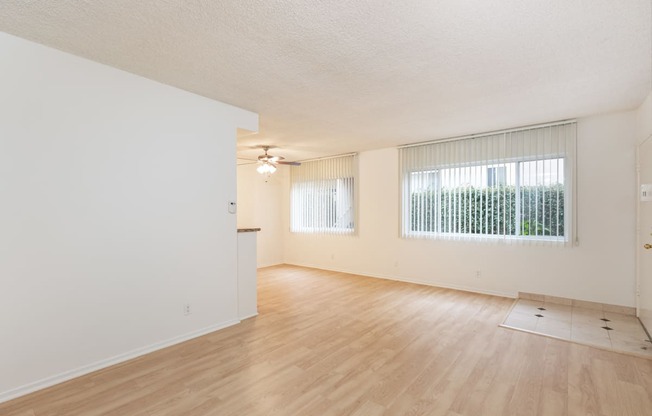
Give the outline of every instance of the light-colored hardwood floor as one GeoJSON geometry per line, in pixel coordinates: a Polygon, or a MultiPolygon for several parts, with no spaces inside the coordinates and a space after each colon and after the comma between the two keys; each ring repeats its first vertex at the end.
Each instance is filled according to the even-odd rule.
{"type": "Polygon", "coordinates": [[[556,415],[652,415],[652,361],[498,327],[514,302],[509,299],[290,266],[278,266],[259,271],[259,316],[241,324],[54,387],[1,405],[0,416],[113,415],[117,416],[304,415],[556,415]]]}

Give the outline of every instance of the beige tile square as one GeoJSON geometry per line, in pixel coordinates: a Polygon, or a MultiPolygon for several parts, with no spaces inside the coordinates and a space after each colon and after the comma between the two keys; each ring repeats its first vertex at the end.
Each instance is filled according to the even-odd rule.
{"type": "Polygon", "coordinates": [[[535,330],[538,318],[532,314],[528,314],[520,313],[512,311],[506,319],[504,325],[519,329],[530,331],[534,331],[535,330]]]}
{"type": "Polygon", "coordinates": [[[570,325],[572,317],[572,310],[571,306],[564,305],[551,303],[544,303],[543,307],[547,310],[540,312],[547,318],[551,318],[558,321],[562,321],[566,322],[570,325]]]}
{"type": "Polygon", "coordinates": [[[562,321],[553,319],[551,318],[545,317],[538,319],[536,328],[535,330],[536,332],[567,340],[570,340],[571,336],[571,325],[570,320],[566,321],[562,321]]]}
{"type": "Polygon", "coordinates": [[[633,307],[619,306],[617,305],[603,304],[603,310],[605,313],[609,312],[622,314],[630,316],[635,316],[636,314],[636,309],[633,307]]]}
{"type": "Polygon", "coordinates": [[[604,313],[600,310],[596,310],[576,307],[572,307],[571,312],[572,310],[572,316],[585,317],[599,318],[603,318],[604,317],[604,313]]]}
{"type": "Polygon", "coordinates": [[[614,346],[617,344],[636,344],[642,346],[647,346],[652,348],[652,344],[645,341],[647,339],[644,337],[636,334],[628,333],[622,333],[615,330],[609,332],[610,337],[614,346]]]}
{"type": "Polygon", "coordinates": [[[543,307],[544,303],[540,301],[526,300],[518,300],[516,304],[512,310],[518,313],[527,313],[536,314],[540,311],[536,308],[543,307]]]}
{"type": "Polygon", "coordinates": [[[616,322],[609,322],[608,325],[614,329],[610,333],[610,338],[613,340],[617,340],[631,342],[643,342],[648,339],[646,334],[641,325],[637,322],[622,323],[616,322]]]}
{"type": "Polygon", "coordinates": [[[604,322],[600,320],[605,316],[602,311],[573,307],[571,315],[571,319],[573,326],[584,327],[594,327],[599,328],[600,326],[604,326],[604,322]]]}
{"type": "Polygon", "coordinates": [[[601,303],[586,301],[572,299],[572,305],[573,307],[577,307],[585,309],[588,309],[602,311],[603,307],[601,303]]]}
{"type": "Polygon", "coordinates": [[[545,294],[544,299],[546,303],[552,303],[562,305],[572,306],[572,299],[565,298],[561,297],[551,296],[546,295],[545,294]]]}
{"type": "Polygon", "coordinates": [[[577,342],[589,345],[607,348],[611,348],[612,346],[609,336],[606,330],[599,328],[594,328],[572,325],[571,330],[571,340],[577,342]]]}
{"type": "Polygon", "coordinates": [[[642,341],[630,341],[616,340],[612,340],[612,346],[615,351],[620,351],[638,354],[645,355],[652,357],[652,344],[642,341]]]}
{"type": "Polygon", "coordinates": [[[610,336],[612,340],[618,340],[632,342],[641,342],[647,339],[647,335],[640,324],[633,319],[629,321],[623,321],[619,320],[609,322],[606,324],[614,330],[610,331],[610,336]]]}
{"type": "Polygon", "coordinates": [[[558,317],[547,315],[543,317],[548,321],[554,322],[554,324],[568,326],[569,328],[572,326],[572,322],[570,318],[571,317],[563,317],[565,316],[558,317]]]}
{"type": "Polygon", "coordinates": [[[622,324],[629,326],[633,326],[642,328],[641,324],[635,316],[617,313],[611,312],[604,312],[604,317],[608,319],[612,322],[622,324]]]}
{"type": "Polygon", "coordinates": [[[541,301],[542,302],[546,299],[544,295],[529,293],[525,292],[519,292],[519,298],[527,300],[541,301]]]}
{"type": "Polygon", "coordinates": [[[614,329],[610,332],[612,337],[620,337],[642,339],[648,338],[642,329],[639,324],[633,323],[608,322],[607,325],[614,329]]]}
{"type": "MultiPolygon", "coordinates": [[[[605,322],[600,320],[599,315],[579,314],[574,308],[572,318],[572,329],[573,333],[598,334],[602,335],[608,338],[607,330],[601,328],[606,325],[605,322]]],[[[584,312],[587,310],[583,310],[580,312],[584,312]]]]}
{"type": "Polygon", "coordinates": [[[606,324],[602,321],[592,322],[588,325],[583,322],[574,320],[573,320],[571,324],[572,331],[574,332],[588,333],[605,335],[603,336],[608,337],[608,331],[602,328],[606,324]]]}

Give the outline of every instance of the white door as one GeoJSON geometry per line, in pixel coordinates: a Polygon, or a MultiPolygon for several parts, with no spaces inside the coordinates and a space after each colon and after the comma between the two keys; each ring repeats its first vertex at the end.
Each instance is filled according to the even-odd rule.
{"type": "MultiPolygon", "coordinates": [[[[652,331],[652,200],[648,201],[644,201],[641,187],[639,187],[638,206],[638,219],[639,223],[637,255],[639,288],[638,311],[639,317],[649,332],[652,331]]],[[[638,150],[639,170],[639,185],[652,184],[652,137],[649,137],[644,143],[640,145],[638,150]]],[[[647,190],[648,198],[652,197],[652,189],[647,190]]]]}

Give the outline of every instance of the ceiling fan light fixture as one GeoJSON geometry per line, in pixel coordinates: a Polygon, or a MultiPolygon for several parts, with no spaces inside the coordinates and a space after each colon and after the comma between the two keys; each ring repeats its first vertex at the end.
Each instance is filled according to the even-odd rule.
{"type": "Polygon", "coordinates": [[[276,172],[277,168],[277,164],[287,165],[294,166],[298,166],[302,164],[299,162],[294,162],[284,161],[284,157],[280,156],[274,156],[267,153],[271,146],[264,145],[260,146],[255,146],[264,150],[264,154],[259,156],[258,157],[258,163],[257,172],[268,177],[272,174],[276,172]]]}
{"type": "Polygon", "coordinates": [[[263,161],[257,168],[257,172],[264,175],[270,175],[276,172],[277,168],[271,163],[267,161],[263,161]]]}

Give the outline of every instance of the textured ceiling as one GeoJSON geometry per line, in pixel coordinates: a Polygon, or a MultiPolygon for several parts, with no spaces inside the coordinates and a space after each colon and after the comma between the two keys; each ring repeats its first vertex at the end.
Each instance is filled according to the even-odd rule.
{"type": "Polygon", "coordinates": [[[633,108],[640,104],[651,87],[651,33],[650,0],[558,0],[536,1],[512,0],[366,0],[345,2],[337,0],[222,0],[1,0],[0,5],[0,30],[259,113],[261,122],[259,134],[239,134],[239,156],[247,158],[259,153],[246,147],[258,144],[273,144],[282,147],[274,153],[298,159],[392,146],[399,144],[633,108]]]}

